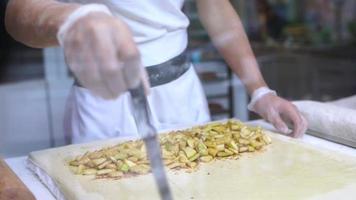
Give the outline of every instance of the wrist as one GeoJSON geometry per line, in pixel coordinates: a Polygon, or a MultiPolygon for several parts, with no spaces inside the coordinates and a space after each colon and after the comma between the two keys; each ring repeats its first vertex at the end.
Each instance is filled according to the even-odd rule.
{"type": "MultiPolygon", "coordinates": [[[[66,20],[73,12],[81,7],[81,5],[77,4],[72,4],[66,3],[66,5],[64,6],[53,6],[53,9],[55,9],[59,10],[60,13],[56,13],[52,15],[52,19],[55,32],[56,33],[57,33],[62,25],[66,20]],[[68,4],[70,5],[67,5],[68,4]]],[[[62,2],[61,4],[63,4],[62,2]]]]}
{"type": "Polygon", "coordinates": [[[257,101],[258,101],[266,95],[268,94],[277,95],[276,91],[272,90],[266,86],[262,86],[264,87],[260,87],[253,91],[251,95],[251,100],[247,107],[249,111],[255,111],[254,108],[255,105],[257,101]]]}
{"type": "Polygon", "coordinates": [[[253,83],[251,83],[247,85],[246,86],[247,91],[249,95],[250,96],[252,97],[254,92],[258,90],[260,88],[268,88],[268,87],[264,81],[263,80],[261,81],[256,81],[253,83]]]}
{"type": "Polygon", "coordinates": [[[64,40],[69,29],[80,19],[89,15],[89,14],[96,13],[103,13],[112,16],[112,14],[108,8],[105,5],[101,4],[88,4],[79,7],[73,10],[65,19],[61,24],[58,29],[57,35],[57,40],[60,45],[63,46],[64,40]]]}
{"type": "Polygon", "coordinates": [[[59,29],[66,19],[70,14],[81,6],[80,4],[72,3],[64,3],[53,1],[55,2],[48,2],[41,5],[36,5],[36,11],[33,12],[37,14],[33,24],[36,33],[39,34],[40,40],[42,44],[40,46],[34,45],[37,47],[44,47],[48,45],[51,46],[57,43],[56,33],[57,34],[59,29]],[[37,30],[41,30],[40,34],[36,32],[37,30]]]}

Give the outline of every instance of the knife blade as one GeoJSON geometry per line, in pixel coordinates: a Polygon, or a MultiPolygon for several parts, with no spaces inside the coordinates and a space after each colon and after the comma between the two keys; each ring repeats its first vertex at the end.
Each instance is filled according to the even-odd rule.
{"type": "Polygon", "coordinates": [[[162,159],[160,145],[155,128],[152,125],[149,119],[148,102],[145,94],[144,87],[142,83],[138,87],[128,90],[132,98],[133,108],[133,112],[140,137],[142,138],[145,144],[147,152],[147,155],[149,159],[152,172],[159,190],[160,196],[162,200],[172,200],[172,196],[169,185],[166,175],[162,159]]]}

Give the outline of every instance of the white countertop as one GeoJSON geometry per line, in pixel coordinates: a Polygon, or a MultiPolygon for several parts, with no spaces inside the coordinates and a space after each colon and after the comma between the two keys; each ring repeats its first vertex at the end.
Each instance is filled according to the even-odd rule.
{"type": "MultiPolygon", "coordinates": [[[[19,177],[29,189],[35,196],[39,200],[55,200],[54,196],[48,190],[30,170],[26,168],[26,157],[17,157],[11,158],[5,160],[10,167],[19,177]]],[[[338,144],[308,135],[306,135],[301,139],[307,143],[317,146],[343,153],[354,156],[356,156],[356,149],[338,144]]],[[[252,122],[252,123],[272,130],[271,126],[260,120],[252,122]]]]}

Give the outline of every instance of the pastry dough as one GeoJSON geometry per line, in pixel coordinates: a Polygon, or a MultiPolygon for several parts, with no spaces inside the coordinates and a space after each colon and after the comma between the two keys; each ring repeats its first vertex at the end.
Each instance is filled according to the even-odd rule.
{"type": "MultiPolygon", "coordinates": [[[[292,138],[272,133],[268,133],[271,137],[273,142],[268,147],[266,151],[262,153],[244,155],[237,160],[222,160],[211,163],[202,164],[196,172],[188,173],[181,171],[168,171],[167,175],[175,200],[199,199],[204,200],[227,199],[281,199],[285,200],[304,199],[335,199],[352,200],[356,195],[356,158],[310,146],[292,138]]],[[[122,199],[147,200],[159,198],[152,174],[117,180],[95,180],[86,176],[78,176],[70,172],[67,165],[68,160],[89,150],[94,150],[115,144],[121,140],[116,139],[86,144],[74,145],[30,153],[30,160],[45,172],[53,181],[63,196],[68,200],[111,200],[122,199]]]]}

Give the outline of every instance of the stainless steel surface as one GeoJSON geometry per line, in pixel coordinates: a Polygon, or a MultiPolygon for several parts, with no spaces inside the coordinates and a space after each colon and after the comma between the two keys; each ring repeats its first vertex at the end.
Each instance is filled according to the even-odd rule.
{"type": "Polygon", "coordinates": [[[161,199],[166,200],[172,200],[172,197],[168,181],[166,175],[161,155],[160,146],[155,128],[152,125],[149,120],[149,113],[146,96],[145,97],[144,88],[141,83],[137,88],[129,90],[132,98],[133,105],[134,115],[140,136],[144,141],[146,146],[147,152],[148,157],[150,161],[151,169],[158,187],[161,199]]]}

